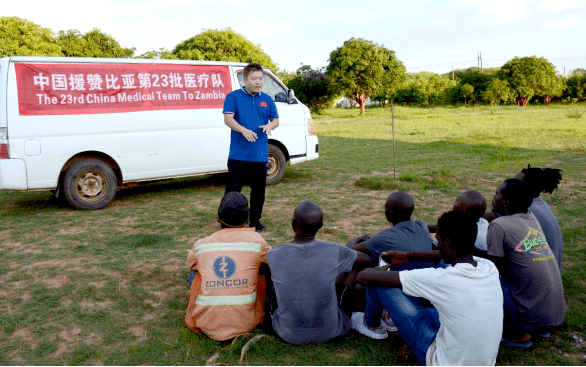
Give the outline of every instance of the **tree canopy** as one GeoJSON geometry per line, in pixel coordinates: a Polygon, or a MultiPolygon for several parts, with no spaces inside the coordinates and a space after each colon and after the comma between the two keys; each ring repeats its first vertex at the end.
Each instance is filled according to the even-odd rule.
{"type": "Polygon", "coordinates": [[[368,97],[386,94],[390,97],[397,89],[405,78],[405,65],[395,57],[395,52],[368,40],[352,38],[346,41],[343,46],[336,49],[330,55],[330,63],[327,68],[326,74],[333,88],[341,94],[351,96],[361,106],[361,113],[365,113],[365,104],[368,97]]]}
{"type": "Polygon", "coordinates": [[[63,56],[61,48],[55,41],[54,36],[51,30],[24,19],[16,17],[0,17],[0,57],[11,56],[63,56]]]}
{"type": "Polygon", "coordinates": [[[111,36],[102,32],[97,28],[93,28],[92,30],[82,34],[77,30],[60,31],[56,37],[56,41],[62,49],[63,56],[74,57],[96,57],[119,58],[133,58],[136,48],[124,48],[111,36]]]}
{"type": "Polygon", "coordinates": [[[407,73],[407,79],[403,86],[394,93],[393,98],[398,102],[423,104],[434,103],[449,103],[450,99],[451,91],[457,86],[457,82],[449,79],[446,76],[424,71],[416,73],[407,73]]]}
{"type": "Polygon", "coordinates": [[[195,60],[228,61],[250,63],[257,63],[270,68],[276,71],[277,66],[266,53],[265,54],[260,45],[255,45],[244,37],[230,28],[226,28],[221,30],[213,29],[204,30],[203,32],[187,40],[180,43],[174,48],[173,53],[178,59],[195,60]]]}
{"type": "Polygon", "coordinates": [[[552,97],[561,95],[565,87],[563,80],[557,73],[555,67],[546,59],[542,57],[530,56],[532,57],[516,57],[506,62],[501,68],[497,74],[498,78],[507,82],[513,93],[515,100],[515,104],[525,106],[535,96],[539,96],[544,98],[546,104],[548,104],[552,97]]]}
{"type": "Polygon", "coordinates": [[[566,82],[567,88],[564,94],[565,97],[574,98],[580,101],[586,101],[586,73],[577,73],[569,77],[566,82]]]}
{"type": "Polygon", "coordinates": [[[312,112],[320,113],[325,108],[333,106],[337,93],[331,88],[330,83],[325,74],[325,68],[312,69],[310,65],[303,65],[297,70],[295,74],[291,76],[287,75],[285,82],[289,88],[293,89],[297,98],[311,109],[312,112]]]}

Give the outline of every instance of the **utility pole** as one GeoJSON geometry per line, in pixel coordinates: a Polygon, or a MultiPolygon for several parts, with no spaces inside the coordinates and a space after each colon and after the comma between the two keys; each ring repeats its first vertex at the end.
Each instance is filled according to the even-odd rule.
{"type": "Polygon", "coordinates": [[[477,53],[478,65],[478,72],[481,73],[482,73],[482,59],[481,52],[479,52],[477,53]]]}
{"type": "Polygon", "coordinates": [[[481,73],[485,71],[483,70],[482,69],[482,52],[480,52],[480,71],[481,73]]]}

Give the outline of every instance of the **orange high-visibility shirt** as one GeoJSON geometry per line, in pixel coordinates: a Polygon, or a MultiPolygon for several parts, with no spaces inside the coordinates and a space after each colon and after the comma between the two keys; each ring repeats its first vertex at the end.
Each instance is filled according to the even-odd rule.
{"type": "Polygon", "coordinates": [[[196,277],[191,285],[189,302],[187,308],[185,320],[188,326],[192,331],[204,333],[214,340],[226,340],[253,330],[263,320],[266,295],[266,284],[263,276],[259,276],[259,267],[266,262],[266,254],[271,249],[261,235],[252,228],[232,228],[221,230],[205,238],[198,240],[188,254],[188,268],[197,271],[196,277]]]}

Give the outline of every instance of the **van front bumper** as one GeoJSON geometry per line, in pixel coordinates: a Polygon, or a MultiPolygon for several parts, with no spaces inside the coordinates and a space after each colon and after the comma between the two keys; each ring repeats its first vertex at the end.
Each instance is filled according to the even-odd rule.
{"type": "Polygon", "coordinates": [[[316,136],[306,136],[307,161],[314,160],[318,158],[319,158],[318,149],[318,137],[316,136]]]}
{"type": "Polygon", "coordinates": [[[7,190],[27,190],[28,188],[27,183],[25,162],[21,159],[0,159],[0,190],[6,189],[7,190]]]}

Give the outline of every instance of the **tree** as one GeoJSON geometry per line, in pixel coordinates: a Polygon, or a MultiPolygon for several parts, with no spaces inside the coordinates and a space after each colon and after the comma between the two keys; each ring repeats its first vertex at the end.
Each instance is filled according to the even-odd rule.
{"type": "Polygon", "coordinates": [[[136,49],[134,48],[124,48],[110,35],[103,33],[99,28],[94,28],[83,35],[77,30],[60,31],[56,38],[57,43],[61,46],[64,55],[70,57],[93,57],[116,58],[132,58],[136,49]]]}
{"type": "Polygon", "coordinates": [[[491,81],[487,90],[482,93],[482,98],[488,102],[492,105],[497,106],[502,101],[508,102],[513,96],[513,93],[506,82],[496,78],[491,81]]]}
{"type": "Polygon", "coordinates": [[[288,87],[294,90],[297,98],[311,109],[311,111],[319,114],[322,110],[333,105],[337,95],[331,87],[328,79],[325,74],[325,68],[312,69],[310,65],[302,65],[297,71],[286,83],[288,87]]]}
{"type": "Polygon", "coordinates": [[[472,85],[465,83],[467,84],[463,84],[460,88],[460,92],[463,97],[464,97],[464,102],[466,106],[467,103],[467,97],[471,95],[474,91],[474,87],[472,85]]]}
{"type": "Polygon", "coordinates": [[[392,95],[405,77],[405,67],[402,62],[397,59],[394,52],[368,40],[352,38],[344,42],[343,46],[333,51],[330,55],[330,63],[327,68],[326,74],[335,90],[342,95],[349,95],[357,102],[361,109],[362,114],[366,113],[365,106],[366,101],[371,95],[376,96],[382,94],[392,95]]]}
{"type": "Polygon", "coordinates": [[[567,79],[566,83],[567,87],[566,91],[564,93],[564,97],[575,98],[579,101],[586,101],[586,74],[580,74],[576,73],[567,79]]]}
{"type": "Polygon", "coordinates": [[[193,60],[228,61],[251,63],[257,63],[276,71],[277,66],[266,53],[265,54],[260,45],[255,45],[244,37],[230,28],[226,28],[221,30],[213,29],[204,30],[203,32],[187,40],[180,43],[174,48],[173,53],[178,59],[193,60]]]}
{"type": "Polygon", "coordinates": [[[170,51],[164,48],[159,48],[161,49],[157,50],[148,51],[142,54],[137,56],[136,58],[141,59],[177,59],[177,56],[172,53],[172,51],[170,51]]]}
{"type": "Polygon", "coordinates": [[[531,57],[515,58],[506,62],[497,74],[498,78],[507,82],[514,94],[515,102],[516,105],[526,106],[533,96],[542,96],[547,105],[553,96],[560,96],[564,90],[565,86],[561,77],[557,75],[555,67],[546,58],[531,57]]]}
{"type": "Polygon", "coordinates": [[[54,36],[50,29],[44,28],[25,19],[14,17],[0,17],[0,57],[9,56],[62,56],[61,47],[55,41],[54,36]]]}
{"type": "MultiPolygon", "coordinates": [[[[459,82],[461,86],[468,84],[474,88],[473,92],[468,96],[471,102],[478,102],[481,98],[482,93],[487,90],[491,81],[496,77],[493,75],[484,73],[480,73],[476,70],[472,70],[470,73],[462,74],[459,78],[459,82]]],[[[460,94],[459,96],[460,98],[464,95],[460,94]]]]}
{"type": "Polygon", "coordinates": [[[399,90],[394,94],[394,98],[399,102],[424,104],[431,103],[449,103],[449,96],[451,91],[457,83],[449,79],[445,76],[430,72],[425,71],[416,73],[407,73],[407,80],[399,90]]]}

